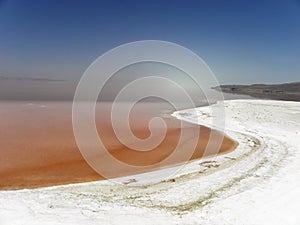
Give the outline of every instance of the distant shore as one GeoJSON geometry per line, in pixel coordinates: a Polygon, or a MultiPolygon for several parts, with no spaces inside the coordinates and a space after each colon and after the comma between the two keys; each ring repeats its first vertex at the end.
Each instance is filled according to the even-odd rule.
{"type": "Polygon", "coordinates": [[[212,89],[226,93],[237,94],[247,95],[258,98],[277,100],[298,101],[300,101],[300,82],[293,82],[295,83],[275,84],[264,84],[242,85],[222,85],[215,87],[212,88],[212,89]]]}

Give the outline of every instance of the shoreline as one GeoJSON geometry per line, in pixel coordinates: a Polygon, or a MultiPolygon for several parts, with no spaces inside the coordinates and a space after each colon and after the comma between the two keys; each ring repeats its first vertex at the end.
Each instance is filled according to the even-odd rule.
{"type": "MultiPolygon", "coordinates": [[[[80,224],[84,221],[92,225],[101,224],[121,223],[126,224],[201,224],[205,225],[222,223],[226,224],[262,224],[271,225],[280,223],[290,225],[295,224],[300,218],[297,213],[299,206],[298,200],[300,196],[299,188],[300,154],[299,156],[300,103],[264,100],[235,100],[224,102],[226,111],[226,119],[227,123],[225,133],[239,142],[239,146],[232,152],[209,159],[210,164],[202,160],[197,160],[188,164],[167,180],[155,180],[156,176],[163,177],[162,172],[167,173],[166,169],[141,175],[125,177],[114,182],[106,180],[102,181],[14,191],[0,191],[0,210],[3,220],[18,225],[37,224],[42,225],[48,222],[55,225],[68,224],[80,224]],[[127,185],[119,184],[133,178],[138,179],[138,183],[131,183],[127,185]]],[[[209,126],[212,122],[206,117],[199,117],[196,122],[209,126]]],[[[196,110],[205,113],[209,113],[209,107],[201,107],[196,110]]],[[[194,120],[190,117],[185,119],[194,120]]]]}

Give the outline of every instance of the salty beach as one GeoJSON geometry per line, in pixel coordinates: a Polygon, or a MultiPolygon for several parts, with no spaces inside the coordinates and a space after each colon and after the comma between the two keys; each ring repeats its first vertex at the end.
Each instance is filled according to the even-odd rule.
{"type": "MultiPolygon", "coordinates": [[[[107,178],[96,173],[86,162],[82,156],[76,144],[72,128],[72,102],[17,102],[11,101],[0,103],[0,125],[1,129],[0,138],[1,153],[0,164],[0,189],[18,189],[38,187],[102,180],[107,178]]],[[[96,112],[96,122],[99,135],[108,151],[117,159],[128,164],[141,167],[125,171],[119,171],[111,165],[106,166],[113,174],[108,178],[130,175],[160,169],[160,162],[170,155],[178,143],[182,128],[187,133],[177,157],[168,162],[169,166],[176,164],[185,163],[185,149],[193,148],[190,139],[198,141],[190,160],[200,159],[203,155],[211,134],[217,137],[223,138],[223,134],[206,127],[188,123],[181,125],[181,121],[169,115],[173,112],[164,110],[161,116],[161,109],[164,105],[157,103],[141,103],[132,110],[130,121],[132,131],[138,138],[147,138],[150,134],[148,127],[149,120],[155,115],[163,118],[167,126],[166,136],[162,143],[152,150],[140,152],[131,149],[119,141],[115,134],[110,121],[111,103],[102,103],[97,105],[96,112]]],[[[235,141],[225,136],[220,149],[211,146],[207,150],[206,154],[224,153],[232,150],[238,145],[235,141]]],[[[106,164],[105,158],[101,162],[101,148],[100,154],[92,157],[100,157],[100,164],[106,164]]],[[[160,126],[154,128],[154,133],[159,133],[160,126]]],[[[127,132],[123,127],[116,127],[115,129],[127,132]]]]}
{"type": "MultiPolygon", "coordinates": [[[[206,159],[195,160],[180,169],[166,180],[156,180],[164,173],[168,172],[168,168],[147,173],[119,178],[118,182],[134,179],[138,182],[124,185],[105,180],[101,181],[14,191],[0,191],[0,224],[53,224],[57,225],[74,224],[199,224],[244,224],[248,225],[257,224],[279,224],[296,225],[300,219],[298,212],[300,193],[299,189],[300,163],[299,145],[300,115],[300,103],[268,100],[233,100],[224,102],[226,121],[225,133],[240,143],[234,151],[206,159]]],[[[176,118],[210,127],[212,124],[211,107],[200,107],[196,109],[198,113],[195,115],[193,110],[185,110],[172,113],[176,118]]],[[[223,107],[220,102],[212,107],[223,107]]]]}
{"type": "Polygon", "coordinates": [[[20,1],[0,0],[0,225],[300,225],[300,44],[300,0],[288,1],[104,1],[38,1],[34,0],[20,1]]]}

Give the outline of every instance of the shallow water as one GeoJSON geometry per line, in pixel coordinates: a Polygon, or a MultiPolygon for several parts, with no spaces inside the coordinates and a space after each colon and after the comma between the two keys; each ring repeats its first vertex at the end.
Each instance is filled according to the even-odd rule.
{"type": "MultiPolygon", "coordinates": [[[[72,128],[72,102],[15,102],[8,101],[0,103],[0,144],[1,148],[0,153],[0,189],[18,189],[72,183],[91,181],[145,172],[203,157],[206,149],[206,154],[224,153],[235,148],[236,142],[225,136],[220,149],[215,145],[207,146],[209,138],[212,134],[217,138],[223,138],[223,134],[205,127],[182,122],[170,116],[174,109],[169,104],[148,102],[137,104],[131,111],[129,120],[130,128],[135,136],[141,139],[148,138],[151,134],[148,124],[152,117],[158,117],[162,119],[167,128],[165,138],[157,146],[147,151],[138,151],[125,145],[136,144],[126,136],[128,132],[118,119],[122,118],[122,112],[118,112],[117,117],[113,118],[118,126],[113,128],[110,121],[111,103],[98,103],[96,109],[96,122],[98,134],[110,155],[128,165],[132,166],[125,170],[121,170],[116,166],[109,163],[104,156],[105,149],[98,146],[90,146],[92,150],[91,159],[97,159],[101,169],[108,170],[110,173],[98,174],[91,168],[82,156],[76,144],[72,128]],[[120,142],[115,134],[115,130],[126,135],[124,143],[120,142]],[[173,156],[175,147],[179,151],[173,156]],[[179,142],[182,132],[185,134],[179,142]]],[[[161,136],[162,125],[153,123],[152,130],[153,138],[147,144],[151,147],[161,136]]],[[[123,105],[126,109],[126,103],[118,103],[123,105]]]]}

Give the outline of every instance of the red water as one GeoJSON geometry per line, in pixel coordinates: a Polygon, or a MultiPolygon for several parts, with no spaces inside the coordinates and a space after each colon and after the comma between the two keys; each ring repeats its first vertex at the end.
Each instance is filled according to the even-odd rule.
{"type": "MultiPolygon", "coordinates": [[[[76,144],[72,127],[72,102],[0,102],[0,155],[0,189],[18,189],[101,180],[106,178],[93,170],[84,159],[76,144]]],[[[98,103],[96,111],[96,123],[99,136],[112,156],[119,160],[131,165],[141,166],[137,169],[130,169],[121,171],[107,165],[105,159],[101,157],[101,148],[98,161],[111,170],[110,177],[117,177],[144,172],[161,168],[160,163],[172,154],[178,143],[181,132],[184,131],[187,135],[180,146],[179,154],[171,160],[167,161],[167,166],[185,162],[187,152],[192,146],[193,140],[197,140],[196,146],[189,160],[201,158],[206,150],[206,154],[224,153],[232,150],[236,147],[237,143],[222,133],[205,127],[186,123],[182,124],[180,120],[167,116],[172,112],[172,108],[153,103],[144,103],[134,108],[130,115],[130,123],[132,131],[139,138],[146,138],[151,134],[148,125],[149,119],[155,116],[161,117],[167,125],[166,138],[156,147],[150,151],[136,151],[127,147],[117,139],[110,121],[110,103],[98,103]],[[219,149],[213,144],[206,149],[209,138],[212,134],[216,137],[225,137],[219,149]]],[[[154,128],[153,133],[159,133],[160,126],[154,128]]],[[[121,132],[127,132],[125,128],[120,127],[121,132]]]]}

